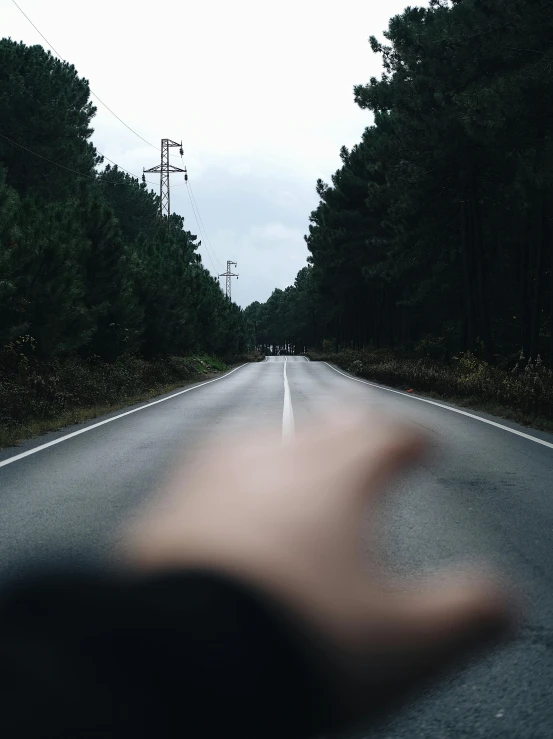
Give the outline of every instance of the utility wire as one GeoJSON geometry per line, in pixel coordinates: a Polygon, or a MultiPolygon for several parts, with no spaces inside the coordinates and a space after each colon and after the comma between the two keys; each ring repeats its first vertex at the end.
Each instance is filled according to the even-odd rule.
{"type": "MultiPolygon", "coordinates": [[[[121,170],[134,177],[138,180],[140,180],[140,176],[133,173],[127,170],[113,160],[112,160],[104,154],[94,147],[97,153],[105,159],[106,159],[121,170]]],[[[54,116],[50,110],[38,99],[34,96],[30,90],[26,88],[25,90],[25,94],[30,96],[48,115],[53,120],[54,116]]],[[[158,184],[147,180],[143,180],[154,187],[158,184]]]]}
{"type": "MultiPolygon", "coordinates": [[[[94,176],[84,174],[50,159],[20,144],[1,133],[0,132],[0,137],[4,139],[13,145],[31,154],[60,168],[70,172],[84,179],[88,179],[96,182],[99,184],[105,184],[115,186],[127,183],[121,183],[109,182],[103,179],[99,176],[94,177],[94,176]]],[[[124,170],[126,172],[131,175],[133,174],[124,170]]]]}
{"type": "MultiPolygon", "coordinates": [[[[185,180],[184,184],[186,184],[191,204],[201,236],[206,243],[206,251],[208,254],[215,271],[217,272],[217,268],[215,266],[211,257],[210,250],[221,268],[224,272],[224,269],[213,248],[209,239],[199,211],[199,209],[195,200],[188,177],[185,174],[185,180]]],[[[181,154],[182,166],[186,169],[181,154]]]]}
{"type": "MultiPolygon", "coordinates": [[[[14,4],[42,38],[46,43],[56,54],[62,61],[67,62],[67,61],[56,49],[29,17],[15,0],[11,0],[14,4]]],[[[101,104],[125,126],[134,134],[147,144],[153,148],[158,149],[155,145],[145,139],[127,124],[106,104],[95,94],[91,88],[89,88],[92,95],[94,95],[101,104]]]]}
{"type": "MultiPolygon", "coordinates": [[[[13,145],[30,153],[31,154],[60,168],[70,172],[82,178],[97,181],[97,178],[92,176],[83,174],[71,168],[67,167],[45,157],[18,143],[1,133],[0,132],[0,137],[1,137],[13,145]]],[[[109,184],[115,184],[114,182],[109,184]]]]}
{"type": "Polygon", "coordinates": [[[205,241],[205,248],[207,256],[208,256],[214,271],[216,273],[218,272],[209,249],[208,243],[204,233],[202,233],[202,229],[200,225],[198,215],[193,201],[190,193],[190,189],[187,188],[193,213],[195,218],[198,230],[198,234],[201,238],[203,244],[205,241]]]}
{"type": "Polygon", "coordinates": [[[214,256],[222,270],[225,270],[211,244],[210,240],[207,235],[207,232],[203,223],[199,209],[193,192],[191,186],[190,181],[187,182],[189,192],[191,197],[191,199],[194,203],[199,217],[200,222],[202,225],[203,229],[207,242],[209,246],[213,252],[214,256]]]}
{"type": "Polygon", "coordinates": [[[12,1],[24,16],[35,29],[44,40],[51,48],[61,59],[65,61],[62,56],[53,46],[37,27],[29,17],[22,9],[15,0],[12,1]]]}
{"type": "MultiPolygon", "coordinates": [[[[135,174],[127,170],[120,165],[119,164],[97,150],[100,155],[114,165],[119,169],[135,178],[140,181],[141,176],[135,174]]],[[[144,180],[144,182],[157,187],[159,184],[148,180],[144,180]]]]}
{"type": "MultiPolygon", "coordinates": [[[[159,146],[157,146],[148,141],[131,127],[110,108],[89,86],[90,92],[102,105],[130,131],[145,143],[157,150],[159,150],[159,146]]],[[[67,63],[67,61],[56,49],[33,22],[16,1],[17,0],[12,0],[13,4],[17,7],[22,14],[33,27],[46,43],[56,54],[61,60],[67,63]]]]}
{"type": "Polygon", "coordinates": [[[110,107],[99,98],[99,96],[90,89],[91,94],[113,115],[129,130],[139,138],[154,149],[159,150],[159,147],[154,145],[145,139],[120,118],[110,107]]]}
{"type": "Polygon", "coordinates": [[[203,244],[205,240],[205,251],[210,261],[212,267],[215,273],[217,273],[217,269],[207,245],[207,242],[202,234],[200,226],[198,221],[198,217],[191,199],[191,205],[198,229],[198,233],[202,239],[201,243],[203,244]]]}

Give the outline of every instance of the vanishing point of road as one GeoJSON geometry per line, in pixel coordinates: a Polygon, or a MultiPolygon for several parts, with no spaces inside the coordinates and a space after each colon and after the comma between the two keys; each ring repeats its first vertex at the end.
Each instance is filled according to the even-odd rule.
{"type": "Polygon", "coordinates": [[[158,489],[178,458],[192,453],[205,439],[262,426],[277,427],[289,438],[321,410],[343,400],[410,420],[424,429],[437,453],[411,475],[401,477],[382,512],[383,563],[395,574],[427,573],[455,563],[495,565],[511,579],[527,604],[527,619],[516,638],[466,669],[458,671],[380,729],[361,735],[383,739],[466,739],[550,739],[553,735],[553,435],[524,428],[510,422],[362,382],[324,363],[312,363],[301,357],[273,357],[262,363],[245,365],[217,379],[184,388],[147,404],[142,404],[0,451],[0,580],[27,566],[37,564],[56,551],[75,562],[108,562],[120,527],[158,489]]]}

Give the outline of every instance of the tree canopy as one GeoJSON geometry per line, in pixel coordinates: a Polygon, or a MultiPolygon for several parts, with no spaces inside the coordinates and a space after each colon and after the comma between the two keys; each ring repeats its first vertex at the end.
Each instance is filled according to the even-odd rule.
{"type": "Polygon", "coordinates": [[[319,205],[311,215],[307,244],[311,256],[294,285],[284,291],[275,291],[265,305],[252,304],[246,311],[260,344],[293,345],[299,350],[328,341],[339,347],[410,347],[430,336],[443,345],[445,356],[460,350],[480,351],[491,361],[521,353],[535,359],[539,353],[553,364],[553,232],[551,218],[553,199],[553,99],[550,92],[553,81],[553,16],[548,0],[431,0],[427,8],[409,8],[390,20],[384,43],[371,36],[371,49],[383,59],[383,75],[353,89],[356,103],[371,113],[374,120],[355,147],[341,150],[342,165],[328,183],[317,181],[319,205]]]}

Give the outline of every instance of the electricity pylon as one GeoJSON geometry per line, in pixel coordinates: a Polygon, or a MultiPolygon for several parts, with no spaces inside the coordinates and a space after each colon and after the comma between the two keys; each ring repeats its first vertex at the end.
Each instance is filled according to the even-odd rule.
{"type": "Polygon", "coordinates": [[[175,147],[179,147],[181,158],[183,154],[182,141],[180,144],[169,139],[161,139],[161,164],[149,169],[143,169],[143,180],[145,173],[160,173],[160,218],[167,217],[167,227],[170,228],[170,173],[185,173],[185,179],[187,179],[186,168],[182,169],[170,164],[169,159],[169,149],[175,147]]]}
{"type": "Polygon", "coordinates": [[[231,266],[237,266],[237,263],[229,260],[227,260],[227,268],[225,273],[219,275],[219,277],[226,277],[226,297],[230,302],[231,298],[231,281],[232,277],[236,277],[238,279],[239,275],[231,272],[231,266]]]}

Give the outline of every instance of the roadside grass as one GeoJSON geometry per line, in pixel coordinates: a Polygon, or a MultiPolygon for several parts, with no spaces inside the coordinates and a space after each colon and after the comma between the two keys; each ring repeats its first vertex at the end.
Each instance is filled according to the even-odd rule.
{"type": "Polygon", "coordinates": [[[349,350],[328,353],[308,352],[307,356],[313,361],[327,361],[358,377],[397,389],[453,404],[464,408],[477,410],[517,422],[523,425],[546,431],[553,432],[553,372],[540,362],[525,362],[521,360],[510,370],[492,365],[467,352],[458,356],[449,364],[425,357],[410,356],[404,353],[381,350],[349,350]]]}
{"type": "Polygon", "coordinates": [[[70,358],[48,362],[40,362],[22,355],[10,356],[0,355],[0,447],[13,446],[24,440],[77,423],[81,423],[96,417],[160,396],[189,384],[211,378],[241,363],[258,361],[262,358],[256,354],[231,357],[224,361],[219,358],[202,355],[187,357],[167,357],[149,361],[135,357],[122,357],[110,365],[94,357],[87,359],[70,358]]]}
{"type": "Polygon", "coordinates": [[[14,446],[24,441],[51,431],[57,431],[74,424],[82,423],[128,406],[147,401],[181,387],[184,383],[180,382],[165,386],[158,386],[149,391],[136,396],[122,398],[117,402],[113,402],[109,404],[75,408],[63,412],[52,418],[41,418],[31,419],[25,423],[16,423],[9,427],[0,427],[0,448],[14,446]]]}

